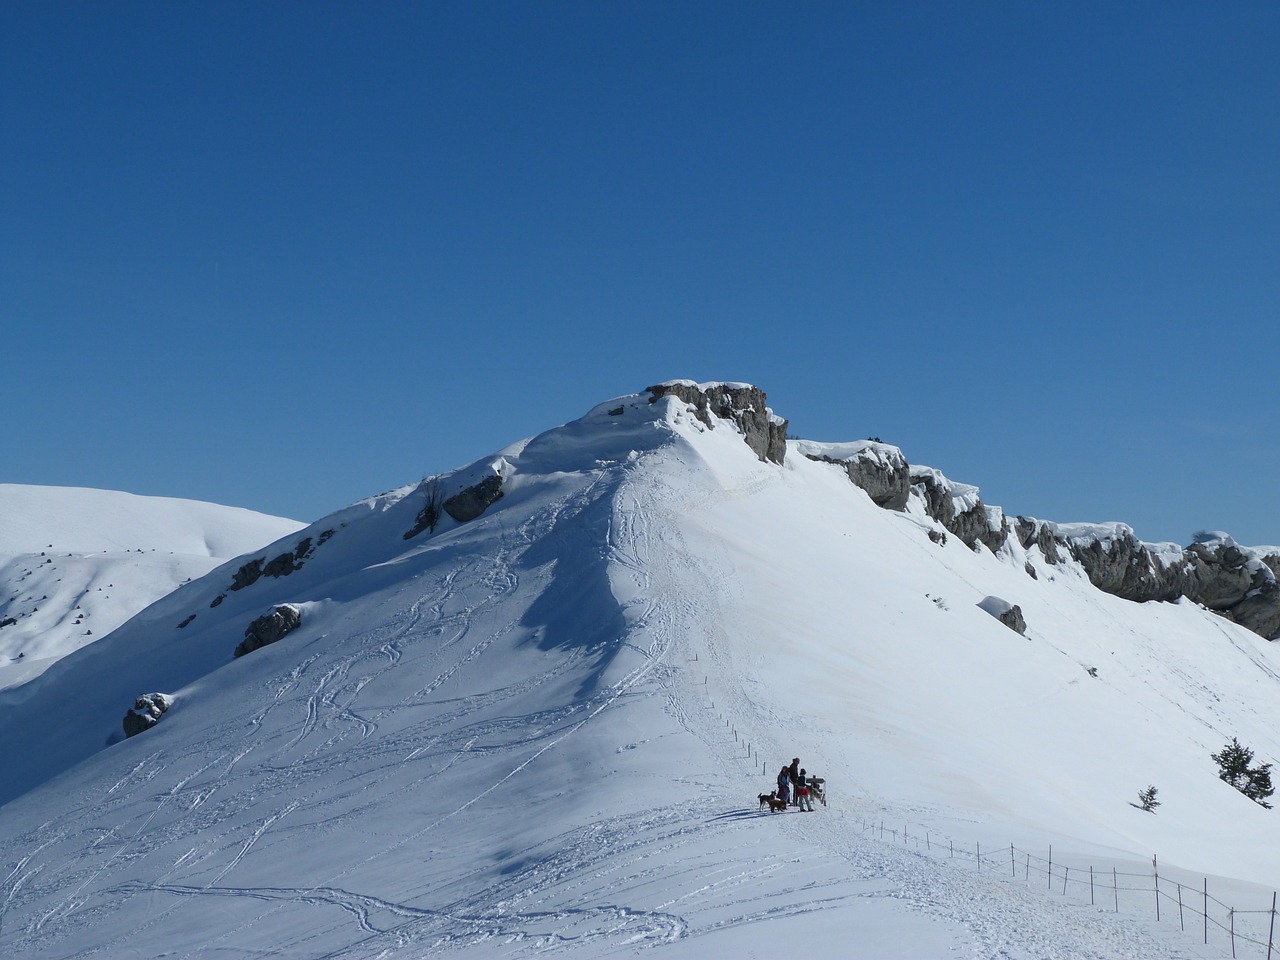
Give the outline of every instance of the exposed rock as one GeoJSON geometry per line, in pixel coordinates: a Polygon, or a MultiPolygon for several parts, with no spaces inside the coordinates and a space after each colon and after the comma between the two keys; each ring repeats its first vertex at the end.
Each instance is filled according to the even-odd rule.
{"type": "MultiPolygon", "coordinates": [[[[1170,563],[1134,537],[1131,530],[1123,525],[1115,525],[1116,533],[1104,535],[1076,536],[1060,539],[1070,556],[1079,562],[1093,585],[1104,591],[1136,602],[1176,600],[1179,596],[1192,596],[1198,591],[1198,569],[1181,562],[1170,563]]],[[[1063,525],[1060,530],[1070,529],[1071,525],[1063,525]]]]}
{"type": "Polygon", "coordinates": [[[836,464],[845,470],[851,482],[865,491],[878,506],[897,511],[905,510],[910,496],[911,484],[910,466],[897,447],[872,441],[850,444],[819,444],[802,441],[797,444],[797,449],[813,461],[836,464]]]}
{"type": "Polygon", "coordinates": [[[652,403],[664,396],[672,395],[695,408],[697,418],[709,427],[715,429],[714,418],[733,421],[741,431],[747,444],[761,460],[781,464],[785,461],[787,421],[774,415],[766,405],[766,394],[756,387],[746,384],[718,383],[696,384],[691,381],[672,381],[645,388],[652,403]]]}
{"type": "Polygon", "coordinates": [[[188,616],[182,621],[178,625],[178,629],[183,629],[187,626],[196,618],[196,614],[193,613],[188,616]]]}
{"type": "Polygon", "coordinates": [[[1051,525],[1033,518],[1018,516],[1014,524],[1014,531],[1024,549],[1028,549],[1035,544],[1048,564],[1055,565],[1061,562],[1061,557],[1058,551],[1051,525]]]}
{"type": "Polygon", "coordinates": [[[233,575],[233,582],[230,589],[236,591],[246,588],[256,582],[262,575],[265,558],[257,558],[242,565],[233,575]]]}
{"type": "Polygon", "coordinates": [[[274,607],[272,612],[256,619],[249,624],[244,633],[244,640],[235,648],[234,657],[240,657],[261,647],[278,641],[301,625],[301,610],[292,604],[282,604],[274,607]]]}
{"type": "Polygon", "coordinates": [[[467,522],[477,518],[492,504],[503,497],[502,478],[497,475],[493,475],[449,498],[442,503],[443,508],[456,522],[467,522]]]}
{"type": "Polygon", "coordinates": [[[123,726],[126,737],[131,737],[153,727],[173,703],[173,697],[162,693],[149,693],[138,696],[132,709],[127,712],[123,719],[123,726]]]}
{"type": "Polygon", "coordinates": [[[8,626],[17,624],[18,620],[12,617],[7,617],[0,621],[0,628],[8,626]]]}
{"type": "Polygon", "coordinates": [[[994,596],[987,596],[977,606],[1020,635],[1024,635],[1027,627],[1023,614],[1019,606],[994,596]]]}
{"type": "Polygon", "coordinates": [[[999,550],[1009,535],[1009,524],[1000,509],[987,507],[977,495],[977,487],[950,482],[938,472],[928,468],[912,469],[910,480],[913,492],[920,496],[925,512],[971,548],[980,542],[994,553],[999,550]]]}
{"type": "MultiPolygon", "coordinates": [[[[264,556],[247,562],[240,567],[233,576],[233,582],[229,589],[235,591],[248,587],[265,575],[275,578],[284,577],[302,568],[303,562],[314,550],[312,539],[308,537],[301,540],[292,551],[278,555],[268,562],[264,556]]],[[[323,536],[321,542],[328,538],[323,536]]]]}
{"type": "Polygon", "coordinates": [[[295,547],[293,551],[284,553],[274,558],[266,564],[262,571],[264,575],[278,578],[288,575],[298,570],[303,566],[303,562],[312,552],[312,539],[308,537],[300,541],[295,547]]]}
{"type": "Polygon", "coordinates": [[[930,529],[928,532],[929,539],[936,544],[943,545],[947,544],[947,537],[944,532],[934,529],[930,529]]]}
{"type": "Polygon", "coordinates": [[[215,608],[221,604],[225,599],[225,594],[220,594],[211,601],[210,606],[211,608],[215,608]]]}
{"type": "Polygon", "coordinates": [[[1200,582],[1194,596],[1197,601],[1214,610],[1226,610],[1240,603],[1251,590],[1262,587],[1268,579],[1274,580],[1274,573],[1269,577],[1261,570],[1250,569],[1249,557],[1232,542],[1216,542],[1212,544],[1194,543],[1187,548],[1184,556],[1187,562],[1196,566],[1200,582]]]}

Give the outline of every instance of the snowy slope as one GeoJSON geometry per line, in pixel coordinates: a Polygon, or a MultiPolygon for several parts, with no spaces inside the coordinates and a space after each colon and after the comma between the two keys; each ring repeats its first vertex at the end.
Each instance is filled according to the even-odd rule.
{"type": "Polygon", "coordinates": [[[60,657],[108,633],[142,609],[186,580],[198,578],[225,560],[301,527],[296,521],[263,515],[244,509],[178,499],[136,496],[122,492],[77,488],[0,484],[0,624],[0,690],[19,685],[40,673],[60,657]]]}
{"type": "Polygon", "coordinates": [[[791,455],[782,466],[758,460],[728,420],[703,421],[673,396],[650,405],[643,395],[606,403],[582,418],[446,476],[360,503],[177,589],[114,632],[1,698],[0,953],[6,956],[630,956],[776,956],[800,943],[821,956],[1222,956],[1226,951],[1126,909],[1118,916],[937,854],[938,839],[1037,850],[1052,843],[1059,862],[1142,869],[1157,852],[1165,876],[1203,877],[1252,908],[1276,880],[1277,818],[1220,782],[1207,755],[1236,735],[1267,760],[1280,754],[1277,654],[1267,642],[1190,604],[1132,604],[1098,592],[1075,567],[930,540],[928,517],[879,509],[834,466],[791,455]],[[755,798],[794,755],[828,779],[832,804],[812,815],[760,813],[755,798]],[[502,478],[503,497],[469,523],[449,518],[407,539],[432,488],[447,498],[489,476],[502,478]],[[284,602],[302,610],[302,627],[279,642],[232,660],[247,623],[284,602]],[[172,693],[175,704],[154,729],[121,743],[120,715],[144,691],[172,693]],[[1024,639],[977,606],[991,594],[1019,604],[1030,626],[1024,639]],[[881,839],[869,822],[934,836],[932,848],[881,839]],[[1155,817],[1131,806],[1149,782],[1165,802],[1155,817]],[[281,572],[232,589],[265,565],[281,572]]]}

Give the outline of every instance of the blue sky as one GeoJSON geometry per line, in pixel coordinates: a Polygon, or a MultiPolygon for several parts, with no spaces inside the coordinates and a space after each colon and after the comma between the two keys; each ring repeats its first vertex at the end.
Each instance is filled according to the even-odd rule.
{"type": "Polygon", "coordinates": [[[827,441],[879,436],[1013,512],[1060,520],[1125,520],[1145,539],[1187,541],[1198,528],[1226,529],[1244,543],[1279,543],[1276,368],[1280,353],[1280,6],[1273,3],[776,3],[8,3],[0,5],[0,292],[5,347],[3,481],[102,487],[235,504],[307,520],[578,416],[599,401],[672,377],[755,381],[798,435],[827,441]]]}

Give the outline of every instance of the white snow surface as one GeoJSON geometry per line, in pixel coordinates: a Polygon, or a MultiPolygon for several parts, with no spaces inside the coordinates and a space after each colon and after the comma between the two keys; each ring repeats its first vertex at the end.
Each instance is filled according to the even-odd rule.
{"type": "Polygon", "coordinates": [[[18,686],[39,675],[59,658],[102,637],[183,582],[203,576],[224,561],[304,526],[296,521],[216,504],[85,488],[0,484],[0,622],[13,621],[0,628],[0,690],[18,686]]]}
{"type": "MultiPolygon", "coordinates": [[[[1173,895],[1209,893],[1242,910],[1270,908],[1280,837],[1277,817],[1219,781],[1209,755],[1236,735],[1266,762],[1280,754],[1280,664],[1272,644],[1190,603],[1136,605],[1098,592],[1073,565],[1047,566],[1037,555],[931,543],[917,518],[879,509],[837,470],[791,455],[783,466],[759,461],[733,429],[709,430],[676,401],[629,397],[504,451],[461,471],[360,503],[179,588],[118,629],[0,698],[0,955],[7,957],[775,957],[800,951],[826,957],[1223,957],[1232,948],[1216,924],[1205,946],[1191,914],[1182,932],[1173,895]],[[497,469],[506,493],[478,519],[406,538],[431,483],[447,496],[497,469]],[[830,803],[811,814],[759,810],[781,765],[793,758],[826,780],[830,803]],[[282,640],[233,661],[231,652],[249,621],[283,602],[302,610],[302,627],[282,640]],[[293,550],[322,539],[297,571],[228,590],[243,562],[293,550]],[[120,719],[136,695],[169,690],[175,703],[152,730],[121,741],[120,719]],[[1029,626],[1023,639],[976,606],[990,594],[1020,605],[1029,626]],[[1153,815],[1136,808],[1137,792],[1154,783],[1164,804],[1153,815]],[[1165,913],[1157,924],[1152,857],[1158,854],[1165,913]]],[[[1266,941],[1268,914],[1237,914],[1237,933],[1266,941]]],[[[1242,939],[1239,956],[1263,955],[1242,939]]]]}

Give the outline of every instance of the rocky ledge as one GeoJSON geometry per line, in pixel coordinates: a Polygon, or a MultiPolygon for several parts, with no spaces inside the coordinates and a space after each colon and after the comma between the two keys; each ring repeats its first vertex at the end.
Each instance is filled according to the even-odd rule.
{"type": "MultiPolygon", "coordinates": [[[[897,447],[873,441],[839,444],[795,441],[796,450],[811,460],[835,464],[877,504],[887,509],[922,513],[973,549],[980,544],[996,554],[1014,542],[1025,552],[1037,551],[1046,564],[1057,565],[1073,559],[1097,589],[1135,602],[1174,601],[1185,597],[1270,640],[1280,639],[1280,549],[1242,547],[1224,532],[1203,533],[1189,546],[1140,542],[1126,524],[1062,524],[1020,516],[1010,523],[1000,508],[984,504],[974,486],[956,483],[932,468],[910,465],[897,447]]],[[[1035,577],[1035,567],[1027,562],[1026,571],[1035,577]]]]}
{"type": "Polygon", "coordinates": [[[787,421],[775,415],[766,405],[766,394],[754,385],[739,383],[697,383],[686,380],[674,380],[646,388],[651,404],[665,396],[674,396],[693,407],[697,418],[709,428],[715,429],[715,418],[733,422],[743,434],[745,441],[761,460],[781,464],[785,461],[787,421]]]}

